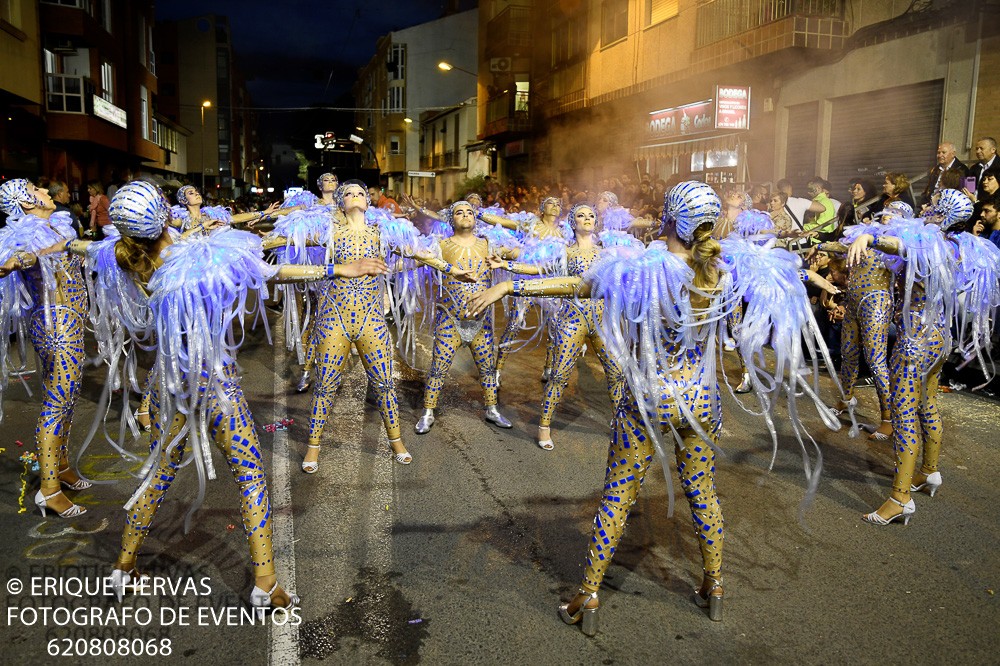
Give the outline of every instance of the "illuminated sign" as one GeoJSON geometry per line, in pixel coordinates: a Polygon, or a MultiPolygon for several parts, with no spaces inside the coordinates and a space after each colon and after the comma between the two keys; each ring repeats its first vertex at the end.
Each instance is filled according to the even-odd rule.
{"type": "Polygon", "coordinates": [[[94,115],[123,128],[127,128],[127,115],[125,110],[112,104],[98,95],[93,95],[93,111],[94,115]]]}
{"type": "Polygon", "coordinates": [[[715,129],[727,129],[746,130],[750,128],[750,87],[717,86],[715,101],[715,129]]]}
{"type": "Polygon", "coordinates": [[[647,128],[647,139],[652,140],[659,140],[701,133],[714,130],[712,99],[686,105],[649,112],[647,128]]]}

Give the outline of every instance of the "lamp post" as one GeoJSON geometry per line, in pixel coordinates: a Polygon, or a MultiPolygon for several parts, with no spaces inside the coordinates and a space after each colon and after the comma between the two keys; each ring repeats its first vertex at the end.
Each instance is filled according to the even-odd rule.
{"type": "Polygon", "coordinates": [[[438,68],[443,71],[446,72],[453,70],[457,70],[463,72],[472,76],[478,79],[478,75],[473,72],[457,66],[452,65],[446,61],[440,61],[437,65],[438,68]]]}
{"type": "Polygon", "coordinates": [[[354,134],[350,134],[349,140],[358,145],[363,145],[367,148],[371,155],[375,164],[377,170],[381,173],[381,172],[377,156],[373,148],[369,143],[365,142],[363,138],[354,134]]]}
{"type": "Polygon", "coordinates": [[[206,100],[201,103],[200,112],[201,110],[201,187],[202,197],[205,193],[205,166],[204,162],[205,156],[205,144],[206,140],[205,129],[205,110],[211,107],[211,101],[206,100]]]}

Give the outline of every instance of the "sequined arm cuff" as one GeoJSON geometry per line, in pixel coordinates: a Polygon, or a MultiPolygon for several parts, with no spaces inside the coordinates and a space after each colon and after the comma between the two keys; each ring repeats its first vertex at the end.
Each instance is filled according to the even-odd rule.
{"type": "Polygon", "coordinates": [[[553,277],[533,280],[513,280],[513,295],[529,297],[573,297],[577,295],[577,291],[582,279],[578,277],[553,277]]]}

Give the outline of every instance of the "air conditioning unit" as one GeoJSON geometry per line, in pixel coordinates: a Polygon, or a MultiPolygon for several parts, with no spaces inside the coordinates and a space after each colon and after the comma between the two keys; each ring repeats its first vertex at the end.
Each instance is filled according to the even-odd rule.
{"type": "Polygon", "coordinates": [[[77,50],[72,41],[68,40],[59,40],[49,49],[54,53],[61,55],[67,55],[71,56],[77,54],[77,50]]]}
{"type": "Polygon", "coordinates": [[[507,57],[500,57],[490,59],[490,71],[496,73],[505,73],[511,71],[511,58],[507,57]]]}

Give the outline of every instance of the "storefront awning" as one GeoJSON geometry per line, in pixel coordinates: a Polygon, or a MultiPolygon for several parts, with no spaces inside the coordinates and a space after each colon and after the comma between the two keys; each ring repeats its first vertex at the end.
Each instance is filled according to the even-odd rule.
{"type": "Polygon", "coordinates": [[[697,152],[715,150],[735,150],[741,142],[745,132],[733,132],[727,134],[686,139],[640,146],[636,149],[636,159],[669,158],[697,152]]]}

